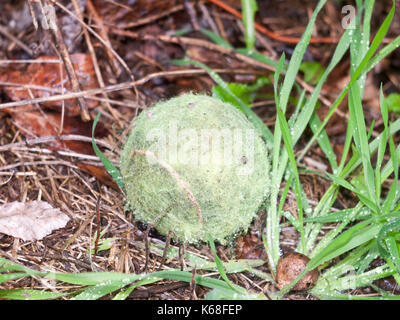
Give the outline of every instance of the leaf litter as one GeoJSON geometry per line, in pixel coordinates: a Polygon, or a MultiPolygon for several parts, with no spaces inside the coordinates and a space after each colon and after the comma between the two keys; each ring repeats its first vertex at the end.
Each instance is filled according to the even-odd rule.
{"type": "Polygon", "coordinates": [[[53,207],[48,203],[44,201],[34,201],[30,202],[13,202],[4,204],[0,206],[0,232],[27,241],[33,241],[40,240],[51,233],[54,230],[65,227],[70,218],[58,209],[53,207]]]}

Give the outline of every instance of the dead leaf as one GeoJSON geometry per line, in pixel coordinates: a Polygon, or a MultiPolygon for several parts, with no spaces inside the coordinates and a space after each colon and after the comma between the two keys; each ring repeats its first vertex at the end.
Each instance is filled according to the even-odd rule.
{"type": "Polygon", "coordinates": [[[97,166],[82,162],[80,162],[76,164],[81,170],[95,177],[100,181],[105,184],[119,191],[120,189],[119,187],[113,179],[109,174],[104,167],[97,166]]]}
{"type": "Polygon", "coordinates": [[[266,259],[266,253],[264,248],[263,243],[258,237],[251,232],[245,235],[239,236],[236,242],[237,243],[236,248],[237,259],[266,259]]]}
{"type": "Polygon", "coordinates": [[[13,202],[4,204],[0,206],[0,232],[27,241],[31,241],[40,240],[51,233],[55,229],[63,228],[69,220],[69,217],[56,208],[53,208],[49,203],[42,201],[34,201],[26,203],[18,202],[13,202]]]}
{"type": "MultiPolygon", "coordinates": [[[[20,112],[12,114],[13,120],[24,136],[28,138],[54,136],[58,135],[59,128],[61,121],[61,114],[56,112],[48,112],[44,115],[39,112],[20,112]]],[[[79,135],[89,137],[91,137],[92,121],[88,122],[83,122],[80,117],[64,116],[63,128],[62,135],[79,135]]],[[[90,142],[77,141],[73,140],[63,140],[58,139],[48,143],[49,147],[58,150],[71,150],[79,153],[93,155],[95,154],[90,142]]],[[[95,138],[101,138],[105,136],[107,132],[102,122],[97,124],[95,138]]]]}
{"type": "MultiPolygon", "coordinates": [[[[63,85],[64,89],[71,91],[71,85],[64,67],[60,68],[60,65],[56,63],[46,63],[42,62],[29,64],[26,70],[14,70],[12,65],[8,70],[1,71],[0,76],[0,80],[23,85],[35,85],[61,90],[63,85]],[[62,79],[60,76],[60,70],[62,70],[62,79]]],[[[91,57],[84,54],[74,54],[70,57],[82,90],[87,90],[97,88],[98,86],[91,57]]],[[[31,99],[30,92],[24,87],[9,86],[4,88],[4,92],[11,100],[16,101],[27,100],[31,99]]],[[[66,113],[71,116],[76,116],[80,114],[80,109],[75,99],[64,100],[66,113]]],[[[41,104],[47,108],[59,111],[62,109],[62,101],[50,101],[41,104]]],[[[7,108],[2,110],[11,113],[25,111],[38,110],[30,105],[13,108],[7,108]]],[[[51,95],[48,91],[32,89],[31,92],[35,98],[43,98],[51,95]]],[[[89,109],[96,107],[99,103],[98,101],[87,99],[86,102],[89,109]]],[[[37,58],[40,60],[57,60],[59,57],[45,56],[37,58]]]]}

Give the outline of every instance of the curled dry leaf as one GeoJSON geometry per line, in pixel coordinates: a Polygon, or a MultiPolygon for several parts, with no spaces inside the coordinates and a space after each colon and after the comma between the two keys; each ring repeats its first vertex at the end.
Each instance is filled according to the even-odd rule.
{"type": "Polygon", "coordinates": [[[65,226],[70,218],[58,209],[52,207],[49,203],[42,201],[33,201],[28,203],[18,202],[7,203],[0,206],[0,232],[27,241],[31,241],[40,240],[52,232],[53,230],[61,228],[65,226]]]}
{"type": "MultiPolygon", "coordinates": [[[[295,252],[289,252],[281,257],[278,262],[277,269],[277,274],[276,278],[277,282],[277,287],[281,289],[286,286],[298,277],[305,269],[307,264],[311,260],[303,254],[295,252]]],[[[319,273],[317,269],[313,269],[307,273],[303,278],[299,280],[292,290],[297,291],[308,290],[313,288],[319,277],[319,273]]]]}
{"type": "Polygon", "coordinates": [[[77,165],[81,170],[95,177],[100,181],[105,184],[115,189],[116,190],[120,190],[119,186],[116,183],[107,171],[103,166],[96,166],[88,163],[82,162],[78,162],[77,165]]]}
{"type": "MultiPolygon", "coordinates": [[[[0,73],[0,80],[2,81],[24,85],[33,85],[46,87],[53,89],[62,90],[63,86],[66,91],[71,91],[71,85],[64,66],[61,69],[59,63],[48,63],[42,62],[29,64],[26,70],[13,70],[11,66],[9,70],[5,70],[0,73]],[[60,75],[62,70],[62,78],[60,75]]],[[[95,75],[93,64],[90,56],[85,54],[74,54],[70,57],[82,90],[94,89],[98,87],[95,75]]],[[[29,100],[31,97],[28,89],[20,86],[10,86],[4,88],[5,94],[13,101],[29,100]]],[[[80,109],[75,99],[64,100],[66,113],[71,116],[76,116],[80,114],[80,109]]],[[[62,107],[62,101],[50,101],[41,104],[47,108],[60,111],[62,107]]],[[[30,89],[35,98],[43,98],[52,95],[49,91],[34,89],[30,89]]],[[[10,113],[37,109],[30,105],[14,108],[4,109],[2,110],[10,113]]],[[[89,109],[96,107],[99,102],[87,99],[87,105],[89,109]]],[[[58,60],[58,57],[42,56],[37,60],[58,60]]]]}

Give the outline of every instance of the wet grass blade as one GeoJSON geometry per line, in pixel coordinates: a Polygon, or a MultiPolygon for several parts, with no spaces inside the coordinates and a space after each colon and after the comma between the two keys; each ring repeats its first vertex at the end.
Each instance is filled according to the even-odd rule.
{"type": "Polygon", "coordinates": [[[96,143],[94,138],[94,134],[96,126],[100,117],[101,113],[99,112],[96,117],[93,124],[92,131],[92,145],[93,149],[104,165],[107,171],[115,181],[117,184],[121,189],[121,190],[125,190],[125,188],[122,176],[120,172],[119,171],[109,159],[101,152],[96,143]]]}
{"type": "Polygon", "coordinates": [[[225,269],[223,263],[219,257],[218,256],[216,252],[215,244],[213,239],[211,235],[209,235],[209,244],[212,251],[217,268],[223,280],[228,284],[231,289],[238,292],[239,293],[243,293],[243,290],[237,290],[237,288],[233,286],[233,285],[228,278],[226,274],[225,269]]]}
{"type": "Polygon", "coordinates": [[[203,33],[206,36],[212,41],[216,44],[222,47],[223,47],[234,50],[233,46],[229,43],[223,38],[217,34],[212,31],[205,29],[199,29],[199,32],[203,33]]]}
{"type": "MultiPolygon", "coordinates": [[[[299,157],[299,159],[303,158],[315,141],[322,130],[326,125],[337,108],[343,100],[353,83],[357,81],[361,75],[365,74],[370,70],[372,63],[372,58],[382,41],[386,35],[395,12],[395,1],[393,0],[393,5],[389,13],[380,27],[376,35],[373,40],[371,45],[364,57],[352,76],[349,83],[342,91],[329,110],[322,124],[314,134],[305,147],[299,157]]],[[[378,59],[373,62],[375,66],[382,59],[390,52],[400,45],[400,40],[395,39],[397,40],[396,44],[391,46],[385,50],[384,54],[377,54],[378,59]]]]}
{"type": "Polygon", "coordinates": [[[326,2],[326,0],[320,0],[316,8],[313,13],[309,22],[302,36],[300,42],[296,46],[291,58],[280,93],[280,105],[283,113],[285,113],[290,94],[292,90],[297,75],[305,53],[312,35],[314,29],[316,17],[326,2]]]}
{"type": "Polygon", "coordinates": [[[70,294],[72,293],[61,293],[45,291],[40,290],[28,289],[11,289],[9,290],[0,290],[0,299],[23,300],[45,300],[54,299],[65,296],[70,294]]]}
{"type": "Polygon", "coordinates": [[[245,38],[246,48],[252,50],[253,50],[255,45],[256,39],[255,28],[254,23],[255,13],[256,13],[258,9],[256,0],[243,0],[241,1],[242,5],[242,9],[243,23],[245,30],[245,38]]]}

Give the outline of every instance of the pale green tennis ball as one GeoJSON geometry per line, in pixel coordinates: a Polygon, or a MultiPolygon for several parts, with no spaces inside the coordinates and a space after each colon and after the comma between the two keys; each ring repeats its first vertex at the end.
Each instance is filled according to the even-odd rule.
{"type": "Polygon", "coordinates": [[[158,103],[153,107],[144,111],[134,120],[134,126],[121,155],[121,170],[127,193],[127,202],[137,219],[146,223],[152,223],[160,233],[166,235],[171,229],[181,241],[192,243],[208,240],[210,234],[216,240],[222,243],[242,231],[246,231],[268,192],[269,182],[269,164],[266,146],[251,122],[235,107],[218,99],[204,95],[196,95],[190,93],[158,103]]]}

